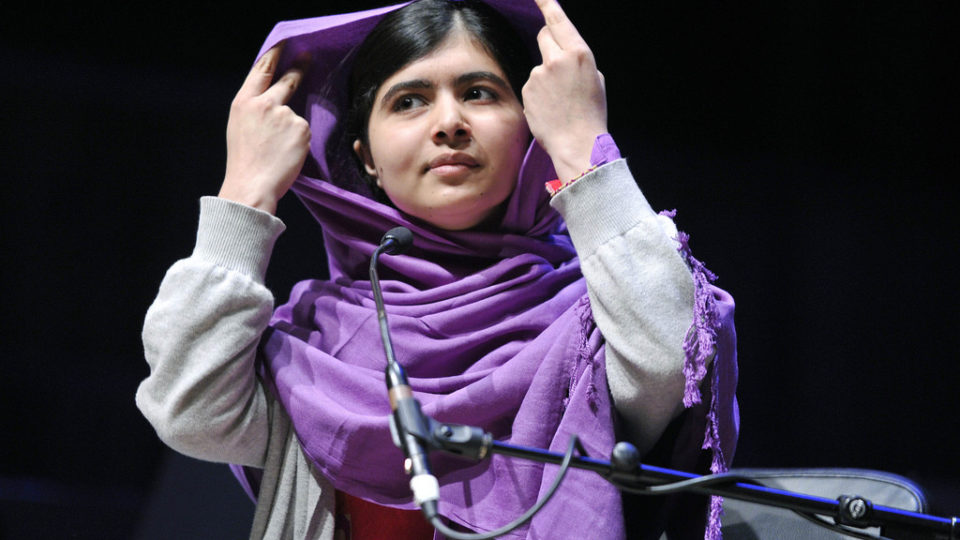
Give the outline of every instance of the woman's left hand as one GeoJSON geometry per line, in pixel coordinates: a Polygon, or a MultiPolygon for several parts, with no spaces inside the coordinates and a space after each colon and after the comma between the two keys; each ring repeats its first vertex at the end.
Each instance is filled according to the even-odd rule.
{"type": "Polygon", "coordinates": [[[566,180],[575,178],[591,167],[590,158],[596,136],[607,132],[607,110],[603,76],[598,70],[591,50],[555,0],[536,0],[546,22],[537,37],[543,61],[533,69],[522,91],[525,115],[532,134],[551,157],[559,179],[566,180]]]}

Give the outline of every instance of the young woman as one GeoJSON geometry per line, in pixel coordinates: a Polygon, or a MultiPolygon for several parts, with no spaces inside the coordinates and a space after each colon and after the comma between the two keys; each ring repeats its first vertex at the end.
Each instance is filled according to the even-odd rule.
{"type": "MultiPolygon", "coordinates": [[[[411,5],[277,25],[233,103],[227,129],[228,161],[220,196],[203,198],[195,252],[170,268],[144,324],[145,355],[152,371],[137,393],[137,404],[167,444],[193,457],[235,464],[258,504],[251,538],[430,538],[433,534],[414,513],[400,452],[390,442],[382,349],[366,267],[384,231],[401,224],[416,237],[408,254],[382,258],[383,288],[397,355],[426,414],[441,421],[481,426],[502,441],[563,451],[571,434],[580,435],[590,455],[607,457],[615,441],[628,438],[645,454],[677,468],[722,470],[731,460],[737,427],[734,389],[736,374],[731,298],[707,283],[708,272],[685,252],[685,241],[669,217],[651,211],[607,132],[603,82],[590,50],[554,0],[533,2],[424,0],[411,5]],[[274,241],[285,227],[274,215],[277,202],[291,187],[321,223],[330,266],[330,279],[301,281],[277,310],[263,280],[274,241]],[[543,61],[531,70],[527,51],[534,39],[543,61]]],[[[490,531],[520,515],[552,481],[556,468],[496,457],[478,464],[434,455],[433,468],[441,483],[441,514],[467,530],[490,531]]],[[[621,538],[626,534],[620,495],[595,474],[573,471],[549,505],[516,534],[532,538],[621,538]]],[[[673,525],[649,521],[645,535],[673,525]]],[[[716,504],[705,531],[716,535],[716,504]]],[[[703,528],[703,521],[687,514],[682,521],[703,528]]]]}

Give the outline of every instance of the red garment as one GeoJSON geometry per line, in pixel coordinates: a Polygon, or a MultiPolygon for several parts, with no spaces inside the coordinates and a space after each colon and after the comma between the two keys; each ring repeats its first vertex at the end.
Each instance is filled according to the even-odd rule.
{"type": "Polygon", "coordinates": [[[379,505],[337,490],[336,494],[335,507],[336,511],[334,540],[380,540],[384,539],[399,540],[433,540],[434,530],[419,511],[398,509],[379,505]]]}

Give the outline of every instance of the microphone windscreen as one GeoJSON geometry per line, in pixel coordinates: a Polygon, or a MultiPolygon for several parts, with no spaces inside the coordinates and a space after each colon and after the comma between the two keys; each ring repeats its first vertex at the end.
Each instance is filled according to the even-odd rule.
{"type": "Polygon", "coordinates": [[[413,245],[413,235],[411,231],[404,227],[395,227],[387,232],[383,237],[381,241],[381,245],[389,243],[384,252],[388,254],[398,254],[406,252],[413,245]]]}

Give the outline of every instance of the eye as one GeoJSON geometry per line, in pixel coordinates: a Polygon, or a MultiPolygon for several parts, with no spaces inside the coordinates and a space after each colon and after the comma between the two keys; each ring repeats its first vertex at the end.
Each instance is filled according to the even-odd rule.
{"type": "Polygon", "coordinates": [[[399,97],[394,102],[392,109],[394,111],[401,111],[410,110],[425,105],[426,103],[425,99],[418,95],[412,94],[408,94],[399,97]]]}
{"type": "Polygon", "coordinates": [[[483,87],[471,87],[465,92],[464,99],[467,100],[488,100],[492,101],[497,99],[497,94],[491,89],[483,87]]]}

